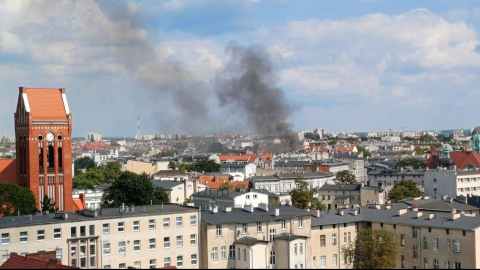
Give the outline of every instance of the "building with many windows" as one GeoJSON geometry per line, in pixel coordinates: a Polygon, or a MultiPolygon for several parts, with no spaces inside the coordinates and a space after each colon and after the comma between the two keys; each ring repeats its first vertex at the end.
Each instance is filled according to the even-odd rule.
{"type": "Polygon", "coordinates": [[[200,215],[198,208],[171,204],[164,204],[141,207],[127,207],[120,209],[85,210],[75,213],[60,213],[28,216],[8,217],[0,218],[1,249],[9,251],[2,254],[0,265],[7,260],[11,252],[24,255],[41,251],[55,251],[59,260],[65,265],[76,266],[86,269],[113,268],[124,269],[128,267],[143,268],[154,268],[168,266],[175,266],[179,268],[198,268],[200,264],[199,257],[199,231],[200,215]]]}

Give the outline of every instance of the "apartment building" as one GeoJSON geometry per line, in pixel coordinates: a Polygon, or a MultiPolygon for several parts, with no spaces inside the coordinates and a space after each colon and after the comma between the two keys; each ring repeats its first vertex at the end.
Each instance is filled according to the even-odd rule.
{"type": "Polygon", "coordinates": [[[384,204],[384,198],[383,189],[376,187],[370,187],[363,184],[353,185],[346,185],[338,184],[336,185],[325,185],[321,187],[318,191],[319,198],[322,203],[327,206],[327,209],[336,209],[341,206],[346,205],[367,205],[375,202],[379,204],[384,204]]]}
{"type": "Polygon", "coordinates": [[[419,189],[423,191],[425,183],[424,182],[424,178],[426,171],[425,169],[404,169],[400,170],[396,169],[392,169],[378,170],[374,169],[368,173],[368,185],[378,187],[384,189],[384,196],[388,198],[388,193],[394,186],[398,181],[405,180],[410,180],[414,181],[419,189]]]}
{"type": "Polygon", "coordinates": [[[228,207],[237,208],[242,208],[246,205],[251,205],[256,208],[260,203],[267,204],[269,203],[269,193],[261,192],[264,190],[218,190],[208,189],[199,192],[192,195],[192,199],[194,204],[204,210],[208,210],[212,207],[217,206],[219,209],[224,210],[228,207]]]}
{"type": "Polygon", "coordinates": [[[319,170],[325,172],[330,173],[336,175],[338,172],[348,170],[346,171],[350,171],[350,164],[345,162],[333,161],[323,162],[319,167],[319,170]]]}
{"type": "Polygon", "coordinates": [[[311,223],[311,213],[307,211],[290,206],[282,206],[270,207],[265,204],[260,204],[258,208],[247,206],[243,209],[226,208],[223,212],[214,207],[212,211],[202,211],[201,238],[201,268],[210,269],[243,268],[256,269],[283,269],[306,268],[310,251],[311,223]]]}
{"type": "Polygon", "coordinates": [[[334,175],[330,173],[320,172],[314,172],[310,173],[286,173],[278,174],[271,176],[255,176],[251,178],[252,185],[256,189],[265,189],[275,194],[288,193],[297,188],[297,184],[294,181],[300,178],[305,181],[309,184],[310,188],[319,188],[326,184],[334,184],[334,175]]]}
{"type": "Polygon", "coordinates": [[[425,173],[425,195],[435,197],[439,197],[443,195],[447,195],[454,198],[458,196],[480,196],[480,170],[445,170],[441,169],[439,170],[430,170],[425,173]]]}
{"type": "Polygon", "coordinates": [[[128,267],[145,268],[172,266],[188,268],[198,268],[200,264],[199,249],[199,231],[200,213],[198,208],[171,204],[165,204],[141,207],[127,207],[123,209],[84,210],[76,213],[61,213],[41,215],[10,217],[0,218],[1,249],[9,251],[2,254],[2,260],[0,265],[7,260],[11,251],[23,255],[45,251],[55,251],[62,264],[72,266],[77,266],[85,269],[112,268],[124,269],[128,267]]]}

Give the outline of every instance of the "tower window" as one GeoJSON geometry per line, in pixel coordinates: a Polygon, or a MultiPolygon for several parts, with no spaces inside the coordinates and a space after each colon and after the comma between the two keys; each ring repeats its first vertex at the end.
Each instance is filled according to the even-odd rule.
{"type": "Polygon", "coordinates": [[[49,170],[50,168],[54,168],[54,150],[53,146],[48,146],[48,151],[47,156],[48,166],[49,170]]]}
{"type": "Polygon", "coordinates": [[[42,170],[43,170],[43,148],[39,148],[39,169],[42,170]]]}
{"type": "Polygon", "coordinates": [[[63,161],[62,148],[60,148],[62,147],[58,148],[58,168],[61,168],[59,169],[63,168],[63,161]]]}

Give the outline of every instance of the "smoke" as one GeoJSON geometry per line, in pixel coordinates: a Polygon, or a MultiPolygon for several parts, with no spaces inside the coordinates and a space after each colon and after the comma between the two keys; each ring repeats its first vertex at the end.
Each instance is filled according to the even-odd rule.
{"type": "Polygon", "coordinates": [[[270,58],[266,51],[257,46],[243,47],[232,42],[227,45],[225,52],[231,57],[225,68],[217,73],[215,79],[216,94],[222,106],[228,107],[234,112],[246,116],[248,123],[253,127],[256,132],[266,134],[279,134],[288,144],[290,150],[295,150],[298,146],[298,139],[296,134],[292,129],[293,125],[285,120],[292,114],[292,109],[286,100],[284,92],[276,86],[277,79],[273,70],[270,58]]]}

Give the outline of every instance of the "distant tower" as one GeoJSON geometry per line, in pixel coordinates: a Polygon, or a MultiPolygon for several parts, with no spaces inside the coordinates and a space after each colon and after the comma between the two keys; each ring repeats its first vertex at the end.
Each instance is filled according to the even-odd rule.
{"type": "Polygon", "coordinates": [[[140,121],[138,116],[137,121],[137,130],[136,139],[141,139],[140,128],[140,121]]]}

